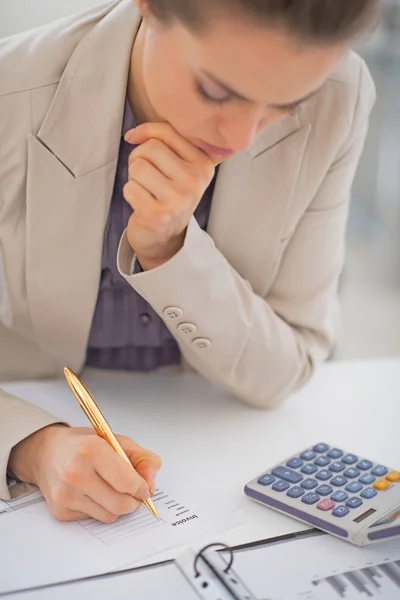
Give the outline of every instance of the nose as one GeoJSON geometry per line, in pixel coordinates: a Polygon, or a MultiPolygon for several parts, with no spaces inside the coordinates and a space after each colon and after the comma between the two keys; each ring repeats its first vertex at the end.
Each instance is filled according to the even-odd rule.
{"type": "Polygon", "coordinates": [[[236,152],[249,150],[253,145],[257,136],[261,131],[274,122],[282,118],[282,114],[272,109],[258,108],[254,108],[245,111],[242,109],[234,114],[229,116],[224,123],[220,125],[220,133],[225,141],[224,146],[230,148],[236,152]]]}
{"type": "Polygon", "coordinates": [[[264,110],[257,109],[243,110],[237,111],[236,114],[227,116],[226,122],[220,124],[220,135],[225,141],[224,146],[230,148],[236,152],[249,150],[253,145],[258,134],[265,125],[266,115],[264,110]]]}

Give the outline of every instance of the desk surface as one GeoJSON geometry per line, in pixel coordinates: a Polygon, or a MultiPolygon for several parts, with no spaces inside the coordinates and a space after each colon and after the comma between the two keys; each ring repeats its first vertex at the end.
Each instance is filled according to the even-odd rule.
{"type": "MultiPolygon", "coordinates": [[[[358,362],[328,363],[320,369],[310,383],[280,406],[268,411],[258,411],[242,405],[234,398],[195,374],[166,372],[153,375],[114,373],[87,370],[82,376],[115,431],[132,437],[140,444],[160,454],[166,468],[190,473],[191,486],[207,490],[211,495],[228,494],[242,511],[243,524],[237,529],[221,534],[218,539],[230,544],[239,544],[305,529],[302,524],[257,504],[243,495],[244,484],[265,469],[315,442],[324,441],[400,469],[400,438],[398,431],[400,420],[400,358],[358,362]]],[[[6,383],[3,388],[49,410],[74,424],[87,426],[87,421],[64,381],[6,383]]]]}

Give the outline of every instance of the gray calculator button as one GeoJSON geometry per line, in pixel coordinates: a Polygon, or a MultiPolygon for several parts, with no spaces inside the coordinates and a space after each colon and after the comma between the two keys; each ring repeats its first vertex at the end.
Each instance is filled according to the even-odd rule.
{"type": "Polygon", "coordinates": [[[286,495],[292,498],[298,498],[302,496],[305,492],[305,490],[298,486],[294,486],[288,490],[286,495]]]}
{"type": "Polygon", "coordinates": [[[343,474],[345,477],[352,478],[358,477],[360,475],[360,471],[357,469],[352,467],[345,470],[343,474]]]}
{"type": "Polygon", "coordinates": [[[316,494],[311,492],[306,494],[302,497],[302,502],[304,502],[306,504],[310,505],[314,504],[320,500],[320,497],[316,494]]]}
{"type": "Polygon", "coordinates": [[[269,474],[265,474],[258,479],[257,483],[264,486],[267,486],[274,482],[276,478],[269,474]]]}
{"type": "Polygon", "coordinates": [[[314,464],[319,466],[322,467],[327,466],[332,461],[327,456],[323,455],[324,456],[319,456],[314,462],[314,464]]]}
{"type": "Polygon", "coordinates": [[[331,478],[332,477],[332,473],[329,470],[323,469],[316,474],[316,478],[322,481],[325,481],[331,478]]]}
{"type": "Polygon", "coordinates": [[[329,469],[334,472],[340,472],[344,470],[346,466],[345,464],[339,461],[335,461],[337,462],[334,462],[329,465],[329,469]]]}
{"type": "Polygon", "coordinates": [[[302,487],[305,489],[310,490],[314,488],[318,485],[318,482],[314,479],[309,478],[302,481],[301,486],[302,487]]]}
{"type": "Polygon", "coordinates": [[[360,477],[358,481],[363,484],[368,485],[372,484],[376,479],[371,473],[367,473],[360,477]]]}
{"type": "Polygon", "coordinates": [[[283,492],[287,490],[290,486],[286,481],[278,481],[272,485],[272,489],[278,492],[283,492]]]}
{"type": "Polygon", "coordinates": [[[357,508],[363,504],[363,501],[358,497],[353,497],[346,501],[346,506],[353,509],[357,508]]]}
{"type": "Polygon", "coordinates": [[[344,453],[343,452],[343,451],[337,448],[333,448],[326,454],[330,457],[336,459],[342,457],[344,453]]]}
{"type": "Polygon", "coordinates": [[[331,500],[335,501],[336,502],[342,502],[348,499],[348,494],[342,490],[339,490],[335,492],[330,496],[331,500]]]}
{"type": "Polygon", "coordinates": [[[318,453],[322,453],[326,452],[329,448],[328,444],[320,443],[318,444],[316,444],[313,448],[314,451],[318,453]]]}
{"type": "Polygon", "coordinates": [[[377,465],[379,466],[374,467],[371,472],[372,474],[377,476],[380,477],[387,474],[388,473],[388,469],[385,467],[381,465],[377,465]]]}
{"type": "Polygon", "coordinates": [[[313,464],[308,463],[305,465],[300,469],[302,473],[307,474],[305,475],[310,475],[314,473],[318,470],[318,468],[317,466],[313,464]]]}
{"type": "Polygon", "coordinates": [[[337,487],[340,487],[345,485],[349,482],[348,481],[344,476],[339,475],[335,477],[329,482],[333,485],[337,487]]]}
{"type": "Polygon", "coordinates": [[[357,468],[364,471],[370,469],[373,465],[373,463],[371,461],[367,460],[362,460],[357,464],[357,468]]]}
{"type": "Polygon", "coordinates": [[[357,456],[353,454],[348,454],[342,458],[342,462],[344,462],[347,464],[353,464],[358,461],[358,456],[357,456]]]}
{"type": "Polygon", "coordinates": [[[370,499],[376,496],[377,495],[377,491],[375,489],[371,488],[367,488],[363,490],[360,495],[364,498],[366,499],[370,499]]]}
{"type": "Polygon", "coordinates": [[[332,511],[332,514],[337,517],[343,517],[347,515],[350,511],[346,506],[342,505],[337,507],[332,511]]]}
{"type": "Polygon", "coordinates": [[[345,487],[346,491],[350,492],[351,493],[358,493],[363,487],[360,483],[356,481],[352,481],[345,487]]]}
{"type": "Polygon", "coordinates": [[[321,484],[315,491],[315,493],[321,496],[326,496],[332,493],[333,492],[333,488],[330,486],[326,484],[321,484]]]}
{"type": "Polygon", "coordinates": [[[272,472],[273,475],[281,479],[290,483],[296,484],[303,480],[303,476],[297,472],[289,468],[279,466],[273,469],[272,472]]]}
{"type": "Polygon", "coordinates": [[[287,466],[294,469],[301,467],[304,463],[303,462],[300,458],[292,458],[287,462],[287,466]]]}
{"type": "Polygon", "coordinates": [[[310,450],[304,452],[299,456],[304,460],[312,460],[315,458],[316,454],[316,453],[310,450]]]}

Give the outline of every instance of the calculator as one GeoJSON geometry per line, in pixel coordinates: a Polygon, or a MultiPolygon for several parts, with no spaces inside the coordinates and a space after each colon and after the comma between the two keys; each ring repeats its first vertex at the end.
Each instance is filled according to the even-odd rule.
{"type": "Polygon", "coordinates": [[[254,500],[358,546],[362,546],[375,542],[400,536],[400,471],[393,469],[326,443],[317,443],[259,475],[244,487],[245,494],[254,500]]]}

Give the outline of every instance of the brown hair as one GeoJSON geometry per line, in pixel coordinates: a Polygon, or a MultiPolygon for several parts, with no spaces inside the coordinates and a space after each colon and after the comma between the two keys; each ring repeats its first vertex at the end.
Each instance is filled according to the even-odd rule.
{"type": "Polygon", "coordinates": [[[259,25],[281,28],[303,40],[320,43],[340,42],[350,40],[372,30],[378,21],[380,10],[381,0],[148,0],[148,5],[152,13],[160,20],[165,23],[170,23],[177,20],[194,30],[201,30],[212,19],[221,14],[226,17],[228,15],[244,17],[259,25]]]}

